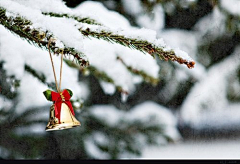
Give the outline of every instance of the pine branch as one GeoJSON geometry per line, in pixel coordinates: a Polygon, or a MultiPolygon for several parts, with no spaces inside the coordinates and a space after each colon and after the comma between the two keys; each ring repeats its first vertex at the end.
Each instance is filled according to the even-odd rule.
{"type": "Polygon", "coordinates": [[[147,53],[154,57],[154,55],[156,55],[161,59],[167,61],[169,60],[178,62],[179,64],[183,64],[187,65],[188,68],[194,68],[195,62],[193,61],[189,61],[178,56],[177,56],[173,50],[166,51],[163,47],[159,47],[145,40],[141,40],[137,39],[129,38],[122,35],[115,34],[112,32],[102,27],[102,30],[100,31],[96,31],[92,30],[88,27],[84,28],[83,27],[79,28],[79,30],[83,35],[87,37],[91,37],[104,40],[109,42],[112,43],[116,43],[127,47],[133,49],[138,50],[144,53],[147,53]]]}
{"type": "Polygon", "coordinates": [[[92,66],[88,66],[90,67],[83,68],[82,71],[84,72],[89,71],[91,75],[92,74],[93,75],[100,80],[113,84],[118,91],[119,92],[123,93],[128,95],[128,92],[124,90],[121,86],[116,85],[113,79],[108,76],[105,72],[101,71],[100,71],[96,68],[92,66]]]}
{"type": "MultiPolygon", "coordinates": [[[[44,84],[46,85],[53,90],[55,90],[55,85],[54,81],[53,83],[48,83],[47,84],[45,75],[36,71],[30,66],[26,64],[25,65],[25,71],[29,73],[40,81],[44,84]]],[[[82,100],[78,99],[73,100],[72,98],[71,100],[72,106],[74,110],[79,110],[77,109],[82,108],[83,104],[82,100]],[[79,103],[80,105],[81,106],[76,106],[76,103],[79,103]]],[[[70,61],[69,61],[69,62],[73,63],[70,61]]]]}
{"type": "Polygon", "coordinates": [[[92,37],[110,42],[111,43],[116,43],[125,46],[129,48],[138,50],[144,53],[148,53],[154,57],[155,53],[160,59],[167,61],[169,60],[176,61],[180,64],[185,64],[189,68],[194,68],[195,62],[193,61],[189,61],[178,56],[177,56],[173,50],[167,51],[166,51],[162,48],[155,45],[149,42],[144,40],[140,40],[126,37],[122,35],[115,34],[107,29],[107,27],[105,27],[101,24],[96,22],[97,21],[90,18],[86,18],[78,16],[75,16],[67,14],[62,14],[54,13],[50,12],[52,13],[43,13],[44,15],[48,15],[54,17],[62,17],[71,18],[76,20],[80,23],[82,23],[82,25],[87,24],[94,25],[92,26],[97,27],[104,30],[98,31],[94,31],[89,28],[82,28],[84,27],[79,28],[79,30],[84,36],[88,37],[92,37]]]}
{"type": "Polygon", "coordinates": [[[68,66],[79,69],[83,74],[84,75],[86,76],[90,74],[97,78],[98,79],[103,81],[109,83],[113,84],[118,91],[119,92],[124,93],[122,94],[127,94],[128,96],[128,92],[124,90],[121,86],[115,84],[114,80],[110,77],[104,72],[103,71],[99,71],[98,69],[91,65],[87,67],[81,68],[77,65],[73,63],[69,60],[68,59],[64,59],[65,62],[68,66]]]}
{"type": "Polygon", "coordinates": [[[157,78],[155,78],[149,75],[142,70],[139,70],[127,65],[123,60],[123,59],[118,56],[117,58],[130,72],[136,75],[137,75],[141,76],[144,80],[145,82],[150,83],[153,85],[157,85],[159,81],[159,79],[157,78]]]}
{"type": "Polygon", "coordinates": [[[229,31],[236,32],[234,31],[240,32],[240,15],[235,14],[231,13],[221,5],[220,1],[214,1],[214,6],[215,4],[218,8],[226,17],[225,25],[229,31]]]}
{"type": "Polygon", "coordinates": [[[129,121],[125,120],[124,118],[114,125],[109,125],[105,120],[95,116],[96,115],[89,115],[88,118],[85,123],[87,128],[90,132],[94,131],[94,127],[98,127],[107,137],[107,140],[112,142],[116,144],[100,143],[95,140],[93,141],[96,146],[103,151],[107,152],[111,155],[111,159],[118,158],[122,149],[126,152],[137,155],[140,155],[142,146],[147,143],[153,145],[154,145],[158,144],[157,139],[157,137],[162,136],[167,140],[169,136],[164,135],[165,126],[154,123],[154,120],[143,121],[139,120],[129,121]],[[136,140],[136,136],[139,136],[137,135],[145,136],[143,137],[147,139],[143,143],[139,144],[136,140]],[[115,152],[111,151],[109,150],[114,150],[115,152]],[[124,144],[119,144],[121,143],[126,143],[124,144]],[[120,136],[118,137],[115,136],[120,136]]]}
{"type": "MultiPolygon", "coordinates": [[[[3,96],[5,97],[3,98],[11,99],[11,100],[17,97],[17,93],[16,88],[20,86],[20,80],[18,79],[16,79],[16,77],[12,75],[7,75],[7,73],[3,68],[4,62],[0,60],[0,95],[3,96]]],[[[1,53],[0,55],[1,57],[1,53]]]]}
{"type": "Polygon", "coordinates": [[[177,8],[184,8],[182,7],[183,5],[184,4],[184,7],[186,7],[186,5],[191,7],[195,5],[196,1],[190,1],[186,3],[183,3],[180,1],[172,0],[153,0],[155,1],[149,0],[142,0],[140,1],[142,5],[146,10],[149,13],[151,13],[156,5],[161,5],[166,8],[171,4],[171,6],[173,6],[177,8]]]}
{"type": "Polygon", "coordinates": [[[37,78],[39,80],[44,84],[48,86],[50,88],[54,90],[55,90],[55,83],[48,83],[47,84],[45,75],[37,72],[30,66],[26,64],[25,65],[25,71],[29,73],[33,76],[37,78]]]}
{"type": "Polygon", "coordinates": [[[82,53],[75,50],[74,48],[68,47],[64,45],[64,48],[57,47],[56,44],[56,38],[50,32],[39,29],[34,28],[30,25],[32,25],[31,21],[28,20],[19,16],[13,17],[7,17],[5,8],[0,7],[0,24],[1,24],[6,28],[17,35],[26,40],[31,44],[32,44],[44,49],[48,49],[47,45],[51,37],[55,39],[51,39],[50,49],[54,54],[58,54],[62,53],[65,55],[72,55],[79,65],[83,66],[87,66],[90,64],[86,60],[82,58],[83,54],[82,53]]]}
{"type": "Polygon", "coordinates": [[[52,17],[60,17],[65,18],[63,17],[68,18],[70,18],[75,20],[79,22],[80,23],[85,23],[93,25],[103,25],[99,23],[95,20],[88,17],[84,17],[72,15],[64,13],[64,14],[55,13],[51,12],[48,13],[46,12],[41,13],[44,15],[48,15],[52,17]]]}

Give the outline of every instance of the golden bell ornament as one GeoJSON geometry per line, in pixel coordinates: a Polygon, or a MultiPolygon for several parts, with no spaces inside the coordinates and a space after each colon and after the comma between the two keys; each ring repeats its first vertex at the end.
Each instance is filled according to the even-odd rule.
{"type": "Polygon", "coordinates": [[[60,120],[56,117],[55,112],[55,104],[53,104],[50,108],[50,116],[49,121],[46,127],[46,131],[50,131],[59,130],[67,129],[79,126],[81,125],[80,123],[74,116],[70,110],[70,108],[63,102],[61,105],[60,120]]]}
{"type": "Polygon", "coordinates": [[[48,42],[48,48],[52,66],[56,87],[57,92],[56,92],[49,90],[44,91],[43,93],[47,100],[51,101],[54,103],[53,104],[50,108],[50,118],[45,130],[48,131],[60,130],[67,129],[79,126],[81,125],[79,121],[74,117],[75,114],[71,103],[70,100],[73,94],[71,90],[67,89],[61,90],[62,69],[63,57],[63,53],[60,52],[61,54],[60,77],[60,81],[58,85],[55,71],[51,53],[50,46],[51,42],[53,41],[51,37],[48,42]]]}

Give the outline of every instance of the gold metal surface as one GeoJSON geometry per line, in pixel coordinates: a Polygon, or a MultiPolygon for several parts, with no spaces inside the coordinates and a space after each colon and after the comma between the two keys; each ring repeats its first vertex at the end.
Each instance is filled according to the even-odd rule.
{"type": "Polygon", "coordinates": [[[54,104],[50,107],[50,118],[48,123],[46,127],[46,131],[50,131],[59,130],[67,129],[79,126],[81,125],[79,121],[74,117],[70,110],[68,106],[63,102],[61,106],[60,120],[61,122],[60,124],[58,118],[55,117],[55,113],[54,104]]]}

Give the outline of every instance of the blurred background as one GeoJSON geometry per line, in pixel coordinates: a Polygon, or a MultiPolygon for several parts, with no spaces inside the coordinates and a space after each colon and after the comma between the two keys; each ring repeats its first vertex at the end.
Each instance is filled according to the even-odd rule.
{"type": "MultiPolygon", "coordinates": [[[[190,70],[181,65],[175,63],[158,60],[159,70],[159,82],[153,85],[144,81],[135,84],[135,90],[125,99],[123,93],[117,91],[109,94],[98,76],[96,71],[86,76],[82,71],[78,71],[78,79],[88,94],[87,99],[75,101],[76,118],[82,123],[81,127],[67,130],[51,132],[45,132],[45,127],[48,121],[49,105],[34,105],[22,85],[28,83],[13,76],[9,76],[7,72],[9,68],[4,67],[5,62],[1,55],[5,52],[1,50],[3,43],[0,43],[0,158],[5,159],[131,159],[174,159],[178,158],[189,159],[211,159],[226,158],[235,159],[239,158],[240,142],[240,25],[240,0],[121,0],[117,1],[111,0],[96,0],[92,1],[74,0],[63,0],[69,8],[75,9],[88,4],[90,6],[98,5],[107,10],[116,12],[126,18],[133,27],[150,29],[156,31],[158,37],[163,38],[166,43],[174,48],[179,48],[189,54],[196,62],[196,67],[190,70]],[[16,111],[22,101],[20,97],[25,97],[27,105],[26,109],[20,113],[16,111]]],[[[34,72],[34,69],[25,65],[24,70],[37,79],[43,79],[44,75],[34,72]]]]}

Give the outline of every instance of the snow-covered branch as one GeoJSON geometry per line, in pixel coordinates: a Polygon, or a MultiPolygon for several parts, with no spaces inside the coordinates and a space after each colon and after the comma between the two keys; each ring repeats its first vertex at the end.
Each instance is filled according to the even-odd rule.
{"type": "Polygon", "coordinates": [[[64,14],[49,12],[50,13],[44,12],[42,14],[51,16],[52,17],[68,18],[70,18],[76,20],[77,22],[90,24],[97,25],[103,25],[99,23],[95,20],[88,17],[82,17],[74,15],[72,15],[65,13],[64,14]]]}
{"type": "Polygon", "coordinates": [[[82,46],[82,38],[81,34],[87,37],[92,37],[125,46],[129,48],[138,50],[144,53],[147,53],[154,57],[157,56],[161,59],[166,60],[176,61],[180,64],[185,64],[189,68],[194,68],[195,62],[184,52],[179,50],[171,49],[170,47],[166,46],[162,39],[155,38],[147,39],[143,35],[153,32],[145,29],[138,29],[124,30],[126,29],[113,30],[104,26],[93,19],[86,17],[77,16],[66,13],[42,12],[38,10],[32,9],[12,1],[0,3],[1,7],[1,21],[0,23],[23,38],[27,39],[31,43],[37,44],[40,47],[46,47],[46,46],[51,36],[58,40],[58,41],[51,45],[50,48],[56,54],[63,53],[67,55],[71,55],[83,66],[87,66],[88,64],[82,52],[75,50],[76,46],[82,46]],[[70,41],[66,40],[71,38],[77,30],[81,32],[80,34],[76,34],[74,40],[70,41]],[[71,30],[75,32],[71,36],[66,37],[68,33],[65,31],[71,30]],[[31,13],[33,15],[29,15],[27,12],[31,13]],[[55,43],[60,42],[60,45],[55,43]],[[64,31],[63,28],[67,28],[64,31]],[[60,26],[65,26],[61,28],[60,26]]]}
{"type": "Polygon", "coordinates": [[[154,85],[158,84],[159,80],[158,78],[155,78],[149,75],[145,72],[143,70],[139,70],[127,65],[123,60],[122,58],[118,56],[117,59],[122,62],[123,65],[132,73],[136,75],[137,75],[141,76],[144,80],[145,82],[150,83],[153,85],[154,85]]]}
{"type": "MultiPolygon", "coordinates": [[[[99,23],[95,20],[88,17],[83,17],[67,14],[54,13],[50,12],[52,13],[43,13],[44,15],[48,15],[52,17],[56,17],[69,18],[73,19],[80,23],[81,23],[80,26],[79,30],[83,35],[88,37],[90,36],[98,39],[102,39],[109,42],[114,43],[120,44],[129,48],[138,50],[144,53],[147,53],[153,56],[155,55],[155,54],[159,56],[159,58],[167,61],[169,60],[176,61],[181,64],[186,64],[188,68],[193,68],[195,64],[195,62],[191,59],[192,60],[185,59],[185,58],[175,53],[174,50],[165,50],[165,45],[157,45],[156,43],[152,43],[146,40],[142,39],[138,39],[131,36],[127,36],[119,34],[118,32],[114,32],[100,23],[99,23]],[[84,25],[89,24],[93,26],[84,25]]],[[[126,34],[126,33],[123,29],[120,33],[126,34]]]]}
{"type": "MultiPolygon", "coordinates": [[[[108,29],[104,27],[96,25],[87,25],[82,23],[82,24],[78,25],[80,26],[79,30],[84,36],[97,38],[98,39],[102,39],[109,42],[113,43],[117,43],[132,49],[135,49],[140,51],[144,53],[148,53],[154,57],[154,55],[157,55],[160,59],[168,61],[169,60],[173,61],[177,61],[179,64],[183,64],[187,65],[188,68],[194,68],[195,62],[184,52],[179,50],[175,50],[167,48],[162,44],[162,40],[158,39],[154,40],[155,43],[152,43],[146,40],[142,39],[138,39],[139,36],[134,36],[137,38],[135,38],[130,35],[129,37],[123,34],[127,34],[129,32],[123,31],[117,32],[115,33],[108,29]]],[[[143,31],[138,31],[141,32],[143,31]]]]}
{"type": "Polygon", "coordinates": [[[120,92],[124,94],[129,94],[128,91],[124,90],[121,86],[117,85],[113,79],[103,71],[98,70],[97,68],[91,65],[87,67],[80,67],[76,64],[72,63],[70,60],[66,59],[63,60],[68,64],[68,66],[79,69],[84,76],[87,76],[91,74],[92,75],[101,81],[103,81],[111,84],[115,86],[114,87],[119,91],[117,92],[120,92]]]}
{"type": "Polygon", "coordinates": [[[59,54],[62,53],[65,55],[72,55],[81,66],[88,66],[88,61],[83,58],[84,57],[83,53],[76,51],[75,48],[69,47],[65,45],[55,37],[52,33],[47,30],[45,30],[38,28],[34,28],[31,21],[25,18],[24,18],[17,14],[14,14],[10,16],[8,16],[5,9],[1,7],[0,8],[0,24],[1,24],[6,28],[17,35],[26,40],[31,44],[33,44],[41,48],[49,49],[48,48],[47,46],[49,41],[51,38],[51,42],[49,45],[50,50],[55,54],[59,54]]]}

